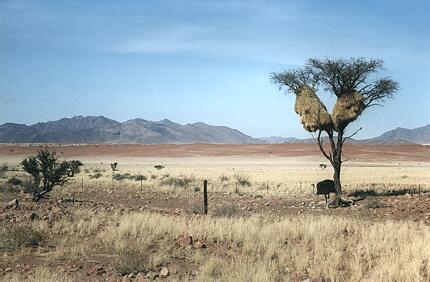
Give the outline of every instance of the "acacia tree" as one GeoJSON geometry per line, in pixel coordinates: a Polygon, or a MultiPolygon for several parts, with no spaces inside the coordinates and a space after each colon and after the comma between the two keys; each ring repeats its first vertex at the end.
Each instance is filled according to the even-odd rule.
{"type": "Polygon", "coordinates": [[[40,150],[36,155],[25,158],[21,163],[24,171],[25,171],[31,175],[33,179],[32,187],[33,200],[36,201],[40,200],[44,195],[52,191],[54,186],[61,186],[65,184],[69,178],[74,177],[75,174],[80,172],[80,168],[83,164],[79,160],[65,161],[59,161],[56,156],[56,153],[48,150],[40,150]]]}
{"type": "Polygon", "coordinates": [[[336,195],[330,205],[334,207],[342,205],[351,204],[351,200],[343,199],[341,181],[342,151],[345,141],[355,135],[361,128],[350,135],[345,137],[346,127],[367,109],[377,105],[381,106],[388,98],[392,98],[398,88],[398,83],[389,78],[376,78],[376,74],[383,69],[383,61],[375,59],[353,58],[348,60],[342,59],[309,59],[303,67],[279,73],[273,73],[271,77],[273,83],[279,86],[280,90],[284,88],[296,95],[295,112],[300,115],[301,122],[306,130],[310,132],[317,132],[317,141],[321,152],[329,161],[334,169],[333,180],[335,184],[336,195]],[[318,97],[317,92],[320,85],[324,90],[334,95],[337,99],[330,115],[323,103],[318,97]],[[326,132],[329,146],[324,146],[322,132],[326,132]]]}

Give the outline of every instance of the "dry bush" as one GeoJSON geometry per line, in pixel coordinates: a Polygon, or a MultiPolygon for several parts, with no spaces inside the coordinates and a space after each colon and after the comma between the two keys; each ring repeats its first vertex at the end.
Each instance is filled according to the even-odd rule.
{"type": "Polygon", "coordinates": [[[6,224],[8,223],[0,225],[0,250],[7,251],[15,251],[23,248],[30,247],[35,247],[39,246],[44,243],[45,234],[37,230],[30,225],[18,224],[6,224]]]}
{"type": "Polygon", "coordinates": [[[173,187],[182,187],[186,188],[191,184],[195,182],[196,182],[196,178],[193,176],[189,176],[179,175],[178,177],[172,176],[163,177],[163,178],[160,183],[162,185],[173,187]]]}
{"type": "Polygon", "coordinates": [[[123,275],[139,272],[147,272],[150,268],[150,264],[148,258],[149,258],[147,250],[141,250],[139,245],[131,244],[121,249],[115,251],[116,259],[115,257],[114,268],[123,275]]]}
{"type": "Polygon", "coordinates": [[[250,180],[251,176],[244,173],[238,173],[233,176],[236,181],[237,184],[242,187],[250,187],[251,185],[251,184],[250,180]]]}

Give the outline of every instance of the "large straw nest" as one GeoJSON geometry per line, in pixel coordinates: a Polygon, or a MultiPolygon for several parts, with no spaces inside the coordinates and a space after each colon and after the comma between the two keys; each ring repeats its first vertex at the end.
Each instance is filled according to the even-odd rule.
{"type": "Polygon", "coordinates": [[[330,115],[327,110],[324,104],[320,100],[313,89],[306,86],[296,93],[296,99],[294,109],[296,113],[300,115],[300,120],[303,126],[306,130],[310,132],[314,132],[318,130],[326,130],[332,128],[332,123],[330,115]]]}
{"type": "Polygon", "coordinates": [[[352,92],[343,93],[337,101],[333,109],[332,114],[332,119],[334,127],[336,131],[342,130],[351,122],[357,119],[357,117],[361,114],[365,107],[364,102],[364,97],[359,93],[355,91],[350,91],[352,92]]]}

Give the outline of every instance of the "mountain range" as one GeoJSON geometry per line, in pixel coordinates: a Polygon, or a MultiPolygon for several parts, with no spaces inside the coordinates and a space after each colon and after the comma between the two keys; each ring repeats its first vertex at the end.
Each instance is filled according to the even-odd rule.
{"type": "MultiPolygon", "coordinates": [[[[289,143],[315,143],[315,139],[307,139],[287,138],[274,136],[272,137],[254,138],[235,129],[223,126],[214,126],[199,122],[182,125],[166,119],[159,121],[150,121],[138,118],[120,122],[101,116],[76,116],[71,118],[65,118],[55,121],[41,122],[31,125],[8,123],[0,125],[0,143],[50,143],[73,144],[168,144],[204,143],[219,144],[249,144],[268,143],[272,144],[289,143]]],[[[408,144],[412,143],[423,144],[430,144],[430,124],[425,126],[413,129],[399,128],[389,131],[375,138],[362,140],[350,140],[349,143],[372,144],[408,144]]]]}
{"type": "MultiPolygon", "coordinates": [[[[430,144],[430,123],[428,125],[412,129],[408,129],[399,127],[395,129],[388,131],[377,137],[369,139],[363,139],[359,140],[355,139],[348,139],[348,143],[359,144],[430,144]]],[[[265,142],[273,144],[298,143],[304,143],[311,144],[316,143],[315,139],[309,138],[309,139],[285,138],[277,136],[273,136],[269,137],[263,137],[259,139],[265,142]]]]}
{"type": "Polygon", "coordinates": [[[224,143],[241,144],[258,143],[258,139],[253,138],[237,130],[222,126],[213,126],[200,122],[181,125],[166,119],[159,121],[150,121],[138,118],[123,122],[119,122],[102,116],[77,116],[70,118],[65,118],[55,121],[41,122],[31,125],[8,123],[0,125],[0,143],[52,143],[75,144],[102,144],[106,143],[123,144],[173,144],[196,143],[224,143]]]}

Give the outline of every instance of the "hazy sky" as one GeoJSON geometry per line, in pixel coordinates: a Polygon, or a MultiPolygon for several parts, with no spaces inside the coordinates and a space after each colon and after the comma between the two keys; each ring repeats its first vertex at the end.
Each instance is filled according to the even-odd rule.
{"type": "MultiPolygon", "coordinates": [[[[294,99],[293,95],[283,95],[269,80],[270,73],[302,65],[310,57],[361,57],[382,58],[385,62],[385,71],[381,76],[388,76],[400,82],[400,90],[394,100],[389,100],[385,107],[368,109],[355,125],[364,127],[358,138],[372,137],[398,126],[413,128],[430,123],[430,1],[374,1],[347,1],[343,0],[321,1],[128,1],[40,1],[0,0],[0,122],[32,123],[79,115],[102,115],[121,121],[138,117],[150,120],[170,119],[180,123],[202,121],[210,124],[230,126],[256,137],[273,135],[303,137],[310,137],[303,129],[293,109],[294,99]]],[[[328,95],[323,98],[329,105],[334,98],[328,95]]]]}

